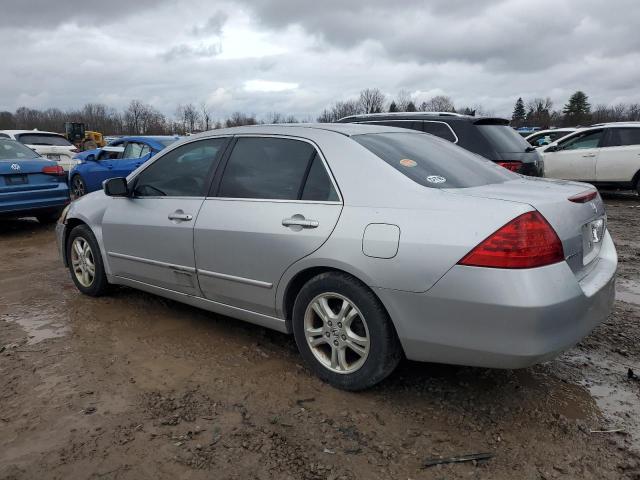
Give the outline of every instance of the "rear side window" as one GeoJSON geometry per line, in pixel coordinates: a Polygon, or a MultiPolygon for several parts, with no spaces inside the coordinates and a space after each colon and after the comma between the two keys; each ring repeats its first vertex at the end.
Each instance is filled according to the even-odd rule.
{"type": "Polygon", "coordinates": [[[322,200],[337,199],[326,170],[313,146],[306,142],[289,139],[262,137],[249,138],[239,138],[229,158],[222,177],[218,197],[287,200],[296,200],[301,198],[307,200],[322,200]]]}
{"type": "Polygon", "coordinates": [[[485,124],[475,125],[484,137],[491,145],[496,152],[501,153],[519,153],[524,152],[532,146],[516,131],[511,127],[507,125],[485,124]]]}
{"type": "Polygon", "coordinates": [[[612,147],[617,146],[621,146],[640,145],[640,128],[612,128],[610,131],[610,135],[607,147],[608,146],[612,147]]]}
{"type": "Polygon", "coordinates": [[[16,138],[22,143],[28,145],[63,146],[68,147],[73,145],[69,141],[62,136],[53,134],[29,133],[25,134],[16,135],[16,138]]]}
{"type": "Polygon", "coordinates": [[[493,163],[454,145],[447,141],[425,135],[406,133],[384,133],[359,135],[351,137],[356,141],[397,170],[419,184],[430,188],[463,188],[503,182],[518,178],[519,176],[493,163]]]}
{"type": "Polygon", "coordinates": [[[430,134],[434,135],[454,143],[458,140],[451,128],[447,123],[443,122],[425,121],[423,124],[423,131],[430,134]]]}

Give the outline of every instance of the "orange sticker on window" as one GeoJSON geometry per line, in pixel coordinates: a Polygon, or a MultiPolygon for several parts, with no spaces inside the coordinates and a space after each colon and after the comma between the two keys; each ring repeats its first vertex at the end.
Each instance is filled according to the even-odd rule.
{"type": "Polygon", "coordinates": [[[417,164],[417,162],[413,160],[409,159],[401,159],[399,163],[403,166],[408,167],[415,167],[417,164]]]}

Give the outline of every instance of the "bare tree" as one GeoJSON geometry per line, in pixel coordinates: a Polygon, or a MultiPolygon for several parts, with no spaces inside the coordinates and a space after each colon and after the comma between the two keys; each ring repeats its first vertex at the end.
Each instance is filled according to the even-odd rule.
{"type": "Polygon", "coordinates": [[[232,127],[246,125],[253,125],[257,124],[256,117],[245,114],[241,112],[234,112],[230,117],[226,119],[225,124],[226,127],[232,127]]]}
{"type": "Polygon", "coordinates": [[[362,110],[366,113],[379,113],[383,111],[385,100],[385,96],[379,89],[375,88],[368,88],[361,91],[359,97],[359,102],[362,110]]]}
{"type": "Polygon", "coordinates": [[[336,102],[329,109],[325,109],[317,119],[318,122],[325,123],[331,123],[345,117],[364,113],[360,101],[349,100],[344,102],[336,102]]]}
{"type": "Polygon", "coordinates": [[[395,100],[391,103],[395,103],[396,107],[396,111],[401,112],[406,112],[409,104],[413,101],[410,94],[407,90],[403,89],[398,92],[395,100]]]}
{"type": "Polygon", "coordinates": [[[442,95],[438,95],[433,97],[427,101],[421,104],[421,111],[442,112],[455,112],[456,110],[453,102],[451,98],[447,96],[442,95]]]}
{"type": "Polygon", "coordinates": [[[549,128],[551,125],[551,112],[553,107],[553,103],[549,97],[545,98],[535,98],[527,103],[527,114],[526,121],[529,126],[537,126],[543,128],[549,128]]]}
{"type": "Polygon", "coordinates": [[[201,122],[203,131],[207,131],[210,130],[211,124],[211,113],[209,107],[204,100],[200,105],[201,122]]]}

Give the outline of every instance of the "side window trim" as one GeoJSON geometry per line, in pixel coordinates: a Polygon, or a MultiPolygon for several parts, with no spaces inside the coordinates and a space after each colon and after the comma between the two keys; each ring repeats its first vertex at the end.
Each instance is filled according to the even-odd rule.
{"type": "Polygon", "coordinates": [[[215,174],[206,198],[214,198],[218,200],[233,201],[275,202],[282,203],[304,203],[327,204],[343,204],[343,197],[333,174],[320,148],[311,140],[304,138],[286,135],[270,134],[239,134],[234,136],[232,141],[228,144],[216,170],[215,174]],[[218,196],[222,177],[229,159],[239,138],[275,138],[288,139],[305,142],[309,144],[313,147],[314,151],[308,163],[298,196],[301,196],[305,186],[315,155],[320,159],[334,189],[338,197],[338,201],[325,201],[294,199],[295,200],[276,199],[244,198],[222,197],[218,196]]]}
{"type": "MultiPolygon", "coordinates": [[[[414,122],[431,123],[435,123],[444,124],[448,128],[455,139],[456,140],[451,143],[458,144],[459,140],[458,136],[453,129],[447,122],[434,120],[416,119],[417,120],[401,119],[394,119],[390,120],[374,120],[372,121],[356,122],[362,124],[382,124],[389,121],[398,122],[414,122]]],[[[423,129],[423,133],[427,133],[423,129]]]]}
{"type": "Polygon", "coordinates": [[[127,184],[131,191],[135,191],[137,179],[143,172],[172,151],[183,146],[205,140],[220,138],[225,139],[225,144],[219,151],[214,159],[214,165],[209,171],[205,180],[205,186],[208,185],[203,194],[198,196],[147,196],[141,197],[133,196],[133,198],[156,199],[201,198],[206,198],[207,194],[211,187],[214,177],[220,169],[226,156],[230,150],[230,144],[233,143],[234,137],[231,135],[221,135],[202,138],[197,138],[183,143],[177,142],[170,146],[160,151],[152,157],[152,161],[145,162],[142,169],[136,172],[135,176],[128,175],[127,180],[127,184]]]}

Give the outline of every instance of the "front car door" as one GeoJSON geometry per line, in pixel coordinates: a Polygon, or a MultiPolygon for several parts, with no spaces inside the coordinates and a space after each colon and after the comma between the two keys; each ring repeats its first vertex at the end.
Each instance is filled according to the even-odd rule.
{"type": "Polygon", "coordinates": [[[224,168],[217,176],[212,193],[204,202],[195,226],[195,250],[198,278],[203,295],[210,300],[268,315],[275,315],[275,293],[278,282],[287,268],[296,261],[318,249],[330,235],[340,215],[342,204],[338,191],[319,149],[308,141],[294,138],[241,136],[237,138],[224,168]]]}
{"type": "Polygon", "coordinates": [[[544,150],[543,155],[545,166],[545,176],[553,178],[588,181],[594,181],[596,177],[596,163],[603,137],[604,129],[591,129],[586,131],[578,132],[559,141],[555,147],[555,151],[544,150]]]}
{"type": "Polygon", "coordinates": [[[102,188],[102,183],[105,179],[116,177],[113,173],[114,165],[122,156],[124,151],[124,143],[114,143],[114,144],[103,147],[98,153],[94,161],[86,161],[83,167],[82,175],[87,185],[87,191],[89,192],[98,190],[102,188]]]}
{"type": "MultiPolygon", "coordinates": [[[[631,182],[637,172],[640,171],[640,127],[612,127],[608,129],[604,144],[597,159],[596,168],[596,180],[599,182],[610,182],[614,183],[631,182]]],[[[630,186],[635,189],[635,184],[630,186]]]]}
{"type": "Polygon", "coordinates": [[[213,173],[229,138],[210,138],[186,143],[161,155],[130,179],[131,197],[111,197],[111,203],[105,213],[102,225],[104,243],[113,275],[178,292],[194,295],[200,295],[195,273],[195,265],[193,247],[193,231],[195,219],[208,191],[213,173]]]}

